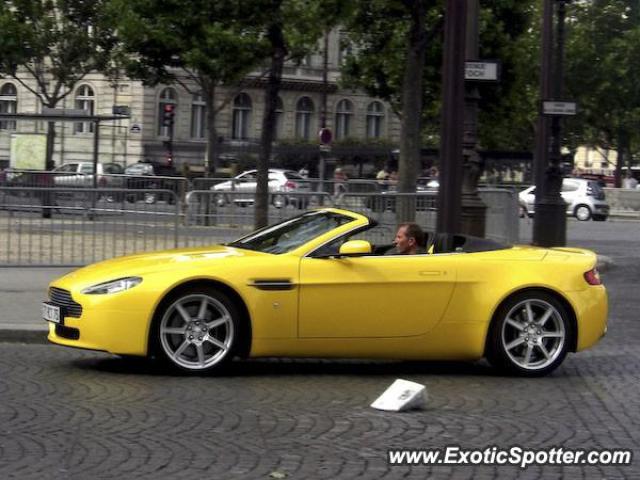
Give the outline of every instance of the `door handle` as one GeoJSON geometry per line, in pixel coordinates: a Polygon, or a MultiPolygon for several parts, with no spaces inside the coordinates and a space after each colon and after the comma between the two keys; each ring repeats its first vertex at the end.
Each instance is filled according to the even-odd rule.
{"type": "Polygon", "coordinates": [[[419,275],[422,276],[439,276],[443,274],[445,272],[439,271],[419,271],[419,275]]]}

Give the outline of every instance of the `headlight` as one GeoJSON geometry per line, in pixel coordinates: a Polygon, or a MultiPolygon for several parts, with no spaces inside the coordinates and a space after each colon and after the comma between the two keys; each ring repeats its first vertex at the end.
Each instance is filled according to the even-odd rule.
{"type": "Polygon", "coordinates": [[[97,284],[80,291],[84,294],[111,294],[127,290],[134,287],[142,282],[142,278],[138,277],[128,277],[97,284]]]}

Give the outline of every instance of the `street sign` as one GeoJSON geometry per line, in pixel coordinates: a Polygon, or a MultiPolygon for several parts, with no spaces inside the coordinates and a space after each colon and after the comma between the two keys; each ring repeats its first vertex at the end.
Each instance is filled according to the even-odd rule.
{"type": "Polygon", "coordinates": [[[465,80],[474,81],[489,81],[493,82],[498,81],[498,62],[482,61],[467,61],[465,64],[465,80]]]}
{"type": "Polygon", "coordinates": [[[543,114],[548,115],[557,116],[555,115],[564,116],[569,116],[576,115],[577,111],[577,106],[576,102],[558,101],[543,101],[543,114]]]}
{"type": "Polygon", "coordinates": [[[332,149],[331,146],[331,145],[326,144],[322,144],[319,146],[320,152],[326,153],[330,153],[332,149]]]}
{"type": "Polygon", "coordinates": [[[130,109],[128,105],[113,105],[112,108],[112,114],[114,115],[118,115],[129,116],[130,114],[130,109]]]}
{"type": "Polygon", "coordinates": [[[331,129],[325,127],[320,129],[319,134],[319,140],[321,144],[325,145],[329,145],[332,141],[332,133],[331,129]]]}
{"type": "Polygon", "coordinates": [[[42,107],[42,114],[48,115],[69,116],[89,116],[90,114],[89,110],[79,109],[66,109],[54,108],[42,107]]]}

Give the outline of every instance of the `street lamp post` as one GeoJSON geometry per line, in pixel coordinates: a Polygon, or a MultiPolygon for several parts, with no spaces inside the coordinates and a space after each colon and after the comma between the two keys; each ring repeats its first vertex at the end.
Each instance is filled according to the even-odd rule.
{"type": "MultiPolygon", "coordinates": [[[[478,103],[480,96],[476,82],[466,82],[465,89],[463,148],[463,165],[461,219],[461,232],[480,237],[484,237],[485,231],[485,220],[486,206],[481,199],[478,193],[478,181],[483,169],[482,162],[477,152],[477,133],[478,103]]],[[[479,0],[467,0],[467,28],[465,52],[467,61],[477,61],[479,57],[479,37],[478,28],[479,0]]]]}
{"type": "Polygon", "coordinates": [[[440,154],[440,183],[438,199],[437,231],[441,233],[460,233],[461,214],[462,143],[463,139],[462,130],[464,113],[464,86],[466,15],[467,0],[447,0],[445,15],[445,32],[443,70],[443,99],[442,128],[440,154]]]}
{"type": "MultiPolygon", "coordinates": [[[[549,146],[549,119],[541,109],[539,115],[536,136],[535,165],[536,196],[533,232],[533,244],[546,247],[566,245],[566,204],[561,196],[563,174],[560,151],[561,137],[560,120],[557,116],[552,119],[552,135],[551,150],[549,146]]],[[[564,44],[564,21],[566,0],[544,0],[542,39],[541,80],[541,100],[548,100],[554,96],[558,98],[562,95],[562,71],[564,44]],[[553,8],[555,2],[558,8],[557,23],[557,40],[554,72],[552,71],[553,51],[553,8]]]]}

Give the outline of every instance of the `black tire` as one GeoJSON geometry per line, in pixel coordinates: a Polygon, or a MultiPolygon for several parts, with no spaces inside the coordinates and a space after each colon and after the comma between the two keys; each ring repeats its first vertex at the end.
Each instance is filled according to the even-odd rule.
{"type": "Polygon", "coordinates": [[[565,306],[554,296],[546,292],[537,290],[530,290],[513,295],[500,305],[491,324],[487,341],[487,358],[493,366],[506,373],[528,377],[544,376],[554,370],[561,364],[573,343],[575,334],[571,317],[565,306]]]}
{"type": "Polygon", "coordinates": [[[202,286],[182,290],[165,299],[156,312],[150,340],[154,354],[163,362],[178,370],[192,373],[217,372],[223,369],[238,352],[245,333],[240,309],[226,294],[212,287],[202,286]],[[184,317],[183,313],[189,316],[189,321],[184,317]]]}
{"type": "Polygon", "coordinates": [[[592,212],[590,207],[588,205],[580,204],[575,207],[574,212],[574,216],[580,221],[586,221],[590,220],[592,216],[592,212]]]}
{"type": "Polygon", "coordinates": [[[272,205],[276,208],[283,208],[287,206],[288,204],[288,200],[286,196],[284,195],[278,194],[274,194],[272,197],[272,205]]]}

